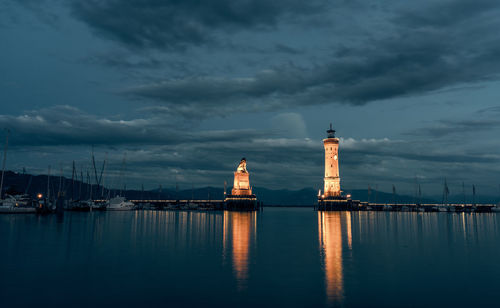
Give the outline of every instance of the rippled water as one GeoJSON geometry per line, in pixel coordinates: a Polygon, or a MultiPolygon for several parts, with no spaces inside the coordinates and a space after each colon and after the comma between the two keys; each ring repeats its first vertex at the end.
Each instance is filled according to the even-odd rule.
{"type": "Polygon", "coordinates": [[[264,212],[173,212],[165,211],[78,213],[65,213],[63,219],[55,216],[15,215],[0,215],[0,307],[33,306],[95,307],[100,306],[160,306],[169,307],[216,306],[226,307],[249,306],[287,306],[291,307],[328,306],[363,307],[500,306],[500,214],[356,212],[318,212],[304,208],[265,208],[264,212]]]}

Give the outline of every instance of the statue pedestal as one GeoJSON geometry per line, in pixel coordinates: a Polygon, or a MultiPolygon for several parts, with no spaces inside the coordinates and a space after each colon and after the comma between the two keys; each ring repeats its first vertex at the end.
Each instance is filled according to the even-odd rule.
{"type": "Polygon", "coordinates": [[[245,172],[246,173],[236,172],[234,174],[234,183],[231,195],[238,196],[248,196],[252,195],[252,191],[250,187],[249,180],[249,173],[245,172]]]}
{"type": "Polygon", "coordinates": [[[261,207],[261,203],[257,201],[256,196],[252,194],[252,189],[249,182],[249,174],[246,170],[245,163],[246,162],[243,158],[236,172],[234,172],[234,182],[231,194],[225,196],[224,205],[224,210],[237,210],[248,211],[257,210],[261,207]]]}

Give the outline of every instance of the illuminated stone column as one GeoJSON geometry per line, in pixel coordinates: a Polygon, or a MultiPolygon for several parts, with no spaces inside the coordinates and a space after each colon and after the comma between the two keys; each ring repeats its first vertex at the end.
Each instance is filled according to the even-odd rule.
{"type": "Polygon", "coordinates": [[[256,197],[252,192],[252,188],[249,181],[249,173],[246,168],[246,159],[242,158],[234,175],[234,181],[232,190],[230,195],[226,195],[224,202],[224,209],[229,210],[255,210],[259,209],[259,204],[256,197]]]}
{"type": "Polygon", "coordinates": [[[328,136],[327,138],[323,140],[325,152],[325,165],[324,188],[324,198],[333,197],[337,197],[341,195],[340,184],[339,172],[338,159],[338,155],[339,139],[335,137],[335,130],[332,129],[332,125],[330,123],[330,128],[331,129],[327,130],[328,136]]]}
{"type": "Polygon", "coordinates": [[[233,188],[231,194],[237,196],[248,196],[252,195],[252,190],[250,186],[249,179],[249,174],[246,168],[246,160],[247,159],[243,158],[240,163],[238,167],[236,172],[234,172],[234,179],[233,188]]]}

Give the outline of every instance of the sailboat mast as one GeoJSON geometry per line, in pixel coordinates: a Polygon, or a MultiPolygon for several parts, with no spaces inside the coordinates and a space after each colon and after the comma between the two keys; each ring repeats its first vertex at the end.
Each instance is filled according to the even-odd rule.
{"type": "Polygon", "coordinates": [[[120,181],[120,196],[122,196],[122,191],[125,190],[126,185],[124,179],[124,173],[126,161],[126,152],[125,152],[123,157],[121,169],[120,167],[120,175],[119,173],[120,181]]]}
{"type": "Polygon", "coordinates": [[[476,203],[475,199],[476,193],[476,188],[474,184],[472,185],[473,201],[473,205],[477,204],[476,203]]]}
{"type": "Polygon", "coordinates": [[[47,200],[50,201],[50,177],[51,167],[49,164],[48,168],[47,181],[47,200]]]}
{"type": "Polygon", "coordinates": [[[392,185],[393,197],[393,204],[396,204],[396,188],[394,184],[392,185]]]}
{"type": "Polygon", "coordinates": [[[462,186],[463,198],[463,203],[465,206],[466,201],[465,190],[465,184],[466,183],[462,182],[462,186]]]}
{"type": "Polygon", "coordinates": [[[443,197],[443,205],[448,205],[448,200],[449,190],[447,182],[447,181],[446,177],[444,180],[443,197]]]}
{"type": "Polygon", "coordinates": [[[2,199],[3,195],[3,188],[4,176],[6,165],[6,161],[8,145],[9,134],[10,132],[11,131],[7,130],[6,142],[5,142],[3,159],[2,170],[1,178],[0,183],[0,199],[2,199]]]}
{"type": "Polygon", "coordinates": [[[418,202],[418,180],[416,175],[415,173],[414,182],[414,187],[415,191],[413,192],[415,192],[414,197],[414,203],[417,204],[418,202]]]}
{"type": "MultiPolygon", "coordinates": [[[[92,145],[92,153],[91,155],[92,161],[94,172],[96,182],[97,186],[97,192],[99,189],[99,180],[98,180],[96,167],[95,160],[94,152],[94,148],[92,145]]],[[[91,198],[92,200],[92,195],[91,198]]]]}
{"type": "Polygon", "coordinates": [[[32,181],[32,177],[34,176],[30,175],[29,178],[27,186],[26,186],[24,194],[26,194],[24,195],[28,194],[32,181]]]}
{"type": "Polygon", "coordinates": [[[63,181],[62,183],[63,169],[62,165],[61,163],[60,170],[60,177],[58,193],[57,197],[60,197],[62,195],[63,191],[62,185],[63,181]]]}
{"type": "Polygon", "coordinates": [[[89,200],[92,200],[92,189],[91,178],[89,173],[87,169],[87,183],[89,187],[89,200]]]}
{"type": "Polygon", "coordinates": [[[175,196],[176,200],[179,200],[179,193],[178,195],[179,188],[178,183],[177,172],[176,170],[175,176],[175,180],[176,184],[175,189],[176,193],[175,191],[175,196]]]}
{"type": "Polygon", "coordinates": [[[81,200],[82,198],[81,199],[82,192],[83,176],[83,171],[81,168],[80,181],[79,186],[79,190],[78,199],[81,200]]]}
{"type": "Polygon", "coordinates": [[[107,159],[107,151],[105,155],[105,161],[104,159],[101,175],[101,186],[102,184],[101,199],[105,198],[104,197],[105,187],[104,188],[105,171],[107,159]]]}
{"type": "Polygon", "coordinates": [[[421,204],[422,200],[422,192],[420,182],[418,185],[418,203],[421,204]]]}

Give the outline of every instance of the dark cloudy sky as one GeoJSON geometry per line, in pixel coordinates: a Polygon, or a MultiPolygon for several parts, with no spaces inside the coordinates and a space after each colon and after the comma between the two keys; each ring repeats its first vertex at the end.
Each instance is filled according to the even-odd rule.
{"type": "Polygon", "coordinates": [[[252,184],[259,187],[299,189],[304,187],[321,188],[323,172],[322,137],[332,121],[341,140],[341,184],[347,188],[365,188],[369,185],[389,192],[395,183],[401,193],[413,194],[415,177],[427,194],[439,194],[446,176],[453,192],[461,189],[462,181],[467,185],[477,184],[479,193],[498,194],[500,181],[500,2],[496,0],[347,1],[304,0],[204,0],[2,0],[0,6],[0,127],[12,130],[7,168],[19,171],[24,167],[31,173],[45,173],[48,165],[71,175],[71,161],[76,160],[78,168],[89,169],[92,144],[98,160],[109,159],[108,184],[117,185],[121,162],[126,154],[126,181],[129,187],[175,187],[176,178],[181,187],[202,186],[222,186],[224,180],[231,182],[232,174],[242,156],[247,158],[252,184]]]}

